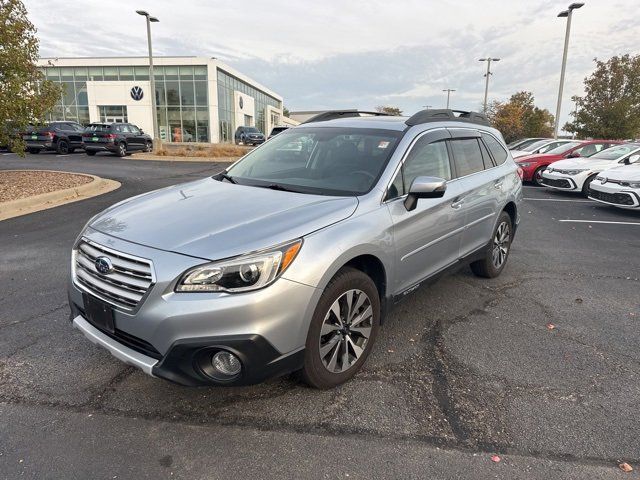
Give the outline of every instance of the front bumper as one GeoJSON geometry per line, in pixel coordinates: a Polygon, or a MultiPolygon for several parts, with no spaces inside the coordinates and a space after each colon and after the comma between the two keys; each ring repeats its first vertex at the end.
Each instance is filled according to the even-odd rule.
{"type": "Polygon", "coordinates": [[[150,366],[152,375],[186,385],[227,384],[239,385],[255,383],[300,368],[309,324],[316,303],[321,291],[311,286],[281,278],[268,287],[256,291],[238,294],[218,293],[174,293],[175,282],[185,270],[206,262],[204,260],[142,246],[89,230],[85,237],[101,245],[108,245],[113,250],[152,260],[155,282],[137,308],[127,311],[117,307],[113,307],[114,332],[103,331],[90,324],[93,330],[86,327],[84,296],[92,294],[71,280],[69,284],[69,302],[75,327],[85,326],[83,333],[118,358],[148,372],[150,366]],[[232,382],[224,382],[211,378],[203,367],[216,349],[228,350],[237,355],[243,363],[243,372],[232,382]],[[143,364],[135,364],[142,357],[143,364]]]}
{"type": "Polygon", "coordinates": [[[599,202],[618,207],[628,209],[640,209],[640,191],[635,191],[628,188],[616,184],[610,183],[601,184],[596,179],[590,186],[588,198],[599,202]]]}
{"type": "Polygon", "coordinates": [[[553,172],[550,173],[545,170],[542,174],[542,179],[541,183],[546,187],[552,188],[554,189],[570,191],[575,190],[580,190],[575,180],[571,177],[553,172]]]}

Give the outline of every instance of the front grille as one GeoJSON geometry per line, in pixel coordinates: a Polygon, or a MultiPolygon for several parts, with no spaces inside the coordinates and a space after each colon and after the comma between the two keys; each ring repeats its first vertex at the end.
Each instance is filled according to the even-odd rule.
{"type": "Polygon", "coordinates": [[[126,310],[132,310],[136,308],[154,282],[153,269],[152,263],[148,260],[126,254],[92,243],[82,240],[74,252],[74,282],[83,289],[117,307],[126,310]],[[94,263],[98,257],[107,257],[113,266],[113,272],[105,274],[98,273],[94,263]]]}
{"type": "Polygon", "coordinates": [[[571,184],[569,180],[563,179],[551,179],[544,177],[543,176],[542,182],[543,184],[559,188],[572,188],[571,184]]]}
{"type": "Polygon", "coordinates": [[[595,199],[603,201],[608,203],[621,205],[632,206],[634,205],[634,201],[632,196],[627,193],[607,193],[592,189],[589,190],[589,196],[595,199]]]}

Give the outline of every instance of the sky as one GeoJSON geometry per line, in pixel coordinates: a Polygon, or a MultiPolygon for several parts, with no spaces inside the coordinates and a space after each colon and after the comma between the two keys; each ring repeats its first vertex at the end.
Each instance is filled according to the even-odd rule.
{"type": "MultiPolygon", "coordinates": [[[[566,21],[556,15],[570,4],[569,0],[254,0],[234,1],[212,0],[71,0],[24,0],[40,39],[40,55],[46,57],[119,56],[147,56],[146,32],[143,18],[134,12],[144,8],[161,21],[152,25],[154,56],[187,55],[217,57],[283,96],[285,105],[290,111],[347,108],[372,109],[379,105],[397,106],[407,115],[426,107],[445,108],[447,87],[457,90],[451,94],[451,107],[464,110],[481,110],[483,101],[486,64],[477,59],[489,56],[502,59],[492,65],[488,100],[505,100],[518,90],[532,91],[537,105],[555,114],[566,21]]],[[[570,96],[583,94],[583,80],[594,70],[594,58],[605,60],[619,54],[640,54],[639,0],[585,0],[585,7],[574,11],[561,118],[562,126],[574,107],[570,96]]]]}

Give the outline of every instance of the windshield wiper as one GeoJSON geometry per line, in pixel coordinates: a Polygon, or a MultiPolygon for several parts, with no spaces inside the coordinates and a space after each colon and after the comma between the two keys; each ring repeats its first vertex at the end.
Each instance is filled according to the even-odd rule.
{"type": "Polygon", "coordinates": [[[233,184],[237,184],[237,182],[233,177],[229,175],[225,172],[221,172],[223,173],[218,174],[219,179],[223,179],[228,181],[233,184]]]}
{"type": "Polygon", "coordinates": [[[300,193],[298,190],[292,189],[284,186],[280,184],[272,183],[273,184],[263,185],[255,185],[255,186],[263,188],[268,188],[273,190],[290,192],[299,193],[300,193]]]}

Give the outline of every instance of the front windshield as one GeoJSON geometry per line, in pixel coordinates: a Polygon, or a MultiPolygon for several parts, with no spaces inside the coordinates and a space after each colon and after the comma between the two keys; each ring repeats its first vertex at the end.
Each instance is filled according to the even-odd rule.
{"type": "Polygon", "coordinates": [[[331,195],[357,195],[365,193],[372,189],[400,139],[403,132],[379,129],[324,127],[306,127],[289,129],[268,141],[261,147],[251,152],[226,172],[239,184],[269,187],[281,187],[298,192],[331,195]]]}
{"type": "Polygon", "coordinates": [[[572,149],[582,144],[580,143],[582,142],[568,142],[570,143],[565,143],[552,149],[545,152],[547,154],[551,154],[556,155],[563,154],[572,149]]]}
{"type": "Polygon", "coordinates": [[[617,160],[622,157],[640,148],[640,144],[627,144],[608,148],[589,157],[590,159],[611,160],[617,160]]]}
{"type": "Polygon", "coordinates": [[[255,127],[245,127],[245,132],[250,133],[259,133],[259,130],[255,127]]]}

